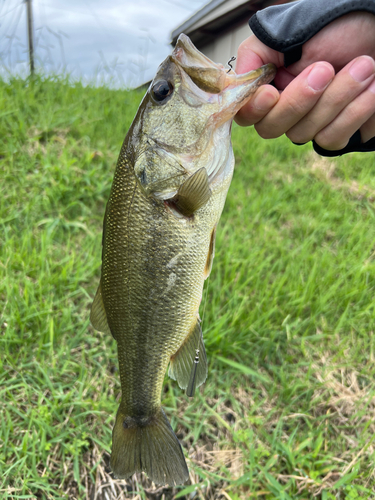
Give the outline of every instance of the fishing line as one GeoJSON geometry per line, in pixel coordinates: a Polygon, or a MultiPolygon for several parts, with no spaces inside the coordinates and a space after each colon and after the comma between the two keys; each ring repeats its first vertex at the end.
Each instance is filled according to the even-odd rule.
{"type": "MultiPolygon", "coordinates": [[[[200,322],[201,331],[202,333],[198,332],[198,337],[197,346],[195,352],[195,357],[193,361],[192,371],[191,372],[189,382],[186,391],[187,397],[193,397],[195,392],[196,386],[196,380],[197,372],[199,361],[199,352],[200,354],[199,348],[200,336],[203,335],[203,323],[205,315],[207,300],[208,291],[211,272],[206,281],[207,285],[205,286],[206,290],[205,291],[205,296],[203,299],[204,304],[203,309],[202,318],[200,322]]],[[[202,295],[204,296],[204,291],[202,295]]]]}
{"type": "Polygon", "coordinates": [[[203,324],[205,313],[207,303],[207,299],[209,284],[211,274],[211,272],[206,281],[207,284],[205,288],[205,296],[204,301],[203,310],[201,322],[201,327],[203,330],[203,324]]]}

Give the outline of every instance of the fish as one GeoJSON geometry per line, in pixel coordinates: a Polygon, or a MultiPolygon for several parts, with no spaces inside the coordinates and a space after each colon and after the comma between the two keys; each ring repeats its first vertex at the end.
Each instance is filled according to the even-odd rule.
{"type": "Polygon", "coordinates": [[[204,281],[210,274],[214,257],[216,228],[222,212],[233,173],[234,159],[230,136],[233,117],[260,85],[272,81],[276,71],[272,63],[242,75],[213,62],[198,50],[186,35],[181,34],[172,53],[162,62],[141,103],[121,148],[105,213],[103,227],[101,279],[91,309],[90,320],[96,330],[113,335],[117,343],[119,370],[122,395],[112,434],[111,468],[115,477],[126,479],[135,473],[144,471],[155,484],[182,485],[190,478],[184,454],[161,405],[161,392],[166,371],[169,364],[169,376],[192,396],[195,388],[206,382],[208,364],[200,323],[199,311],[204,281]]]}

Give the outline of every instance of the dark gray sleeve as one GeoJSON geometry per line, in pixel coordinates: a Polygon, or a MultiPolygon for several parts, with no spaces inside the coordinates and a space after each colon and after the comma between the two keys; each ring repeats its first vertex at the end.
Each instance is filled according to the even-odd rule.
{"type": "Polygon", "coordinates": [[[348,13],[356,11],[365,11],[375,15],[375,0],[300,0],[291,3],[273,6],[259,11],[253,15],[249,22],[250,27],[253,32],[264,44],[277,51],[284,53],[284,59],[286,67],[300,59],[302,52],[302,45],[332,21],[348,13]]]}
{"type": "MultiPolygon", "coordinates": [[[[253,15],[249,22],[250,27],[257,38],[269,47],[284,54],[284,62],[285,68],[301,58],[303,45],[329,23],[346,14],[357,11],[364,11],[375,15],[375,0],[299,0],[288,4],[272,6],[259,11],[253,15]]],[[[352,137],[346,147],[341,150],[335,151],[325,150],[313,141],[313,146],[316,152],[323,156],[337,156],[352,152],[375,151],[375,137],[365,143],[361,143],[361,137],[359,129],[352,137]]]]}

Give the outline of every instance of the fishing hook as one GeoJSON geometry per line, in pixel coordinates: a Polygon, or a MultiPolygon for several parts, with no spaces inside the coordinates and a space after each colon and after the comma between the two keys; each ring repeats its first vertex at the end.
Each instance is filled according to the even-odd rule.
{"type": "Polygon", "coordinates": [[[227,72],[228,74],[233,68],[231,63],[236,60],[236,57],[234,56],[232,56],[228,62],[227,61],[227,66],[228,64],[229,68],[227,72]]]}

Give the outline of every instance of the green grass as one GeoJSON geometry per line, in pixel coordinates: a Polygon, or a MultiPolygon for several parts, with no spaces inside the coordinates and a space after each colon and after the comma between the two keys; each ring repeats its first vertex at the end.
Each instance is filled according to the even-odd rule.
{"type": "Polygon", "coordinates": [[[93,330],[87,318],[100,273],[102,219],[120,146],[142,97],[140,93],[70,85],[64,80],[15,81],[0,84],[0,326],[1,364],[0,499],[67,499],[181,498],[224,499],[336,499],[375,498],[375,375],[374,352],[375,220],[375,156],[355,154],[331,161],[314,155],[310,146],[296,147],[285,138],[262,141],[252,129],[233,128],[236,170],[218,232],[214,267],[204,295],[203,328],[210,364],[208,380],[193,401],[188,399],[173,381],[166,380],[163,404],[188,458],[192,484],[177,488],[156,488],[141,474],[126,482],[113,479],[109,473],[111,431],[120,395],[115,341],[93,330]]]}

